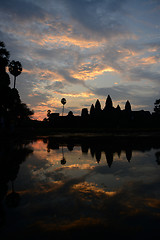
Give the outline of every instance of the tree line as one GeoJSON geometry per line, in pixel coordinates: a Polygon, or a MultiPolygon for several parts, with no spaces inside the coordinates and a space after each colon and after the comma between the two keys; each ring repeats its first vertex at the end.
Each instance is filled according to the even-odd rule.
{"type": "Polygon", "coordinates": [[[17,76],[21,74],[22,70],[22,66],[20,62],[18,61],[9,61],[10,55],[5,46],[4,42],[0,42],[0,128],[6,128],[15,126],[29,119],[34,114],[33,110],[30,110],[28,106],[24,103],[21,101],[19,93],[17,89],[16,88],[16,80],[17,76]],[[14,87],[12,88],[8,85],[10,85],[10,77],[6,70],[8,66],[9,71],[14,77],[14,87]]]}

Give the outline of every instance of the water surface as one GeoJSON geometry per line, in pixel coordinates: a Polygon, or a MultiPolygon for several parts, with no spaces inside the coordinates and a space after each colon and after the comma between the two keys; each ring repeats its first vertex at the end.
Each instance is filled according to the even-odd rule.
{"type": "Polygon", "coordinates": [[[160,216],[160,147],[158,143],[149,142],[125,141],[93,141],[79,141],[78,143],[73,141],[59,141],[53,138],[46,138],[33,141],[26,141],[22,143],[10,141],[5,142],[1,142],[0,153],[1,175],[0,188],[1,186],[0,195],[1,199],[0,212],[1,216],[0,223],[1,236],[6,237],[14,237],[36,239],[59,239],[64,238],[66,239],[80,239],[84,237],[98,236],[105,240],[107,236],[135,239],[152,239],[160,236],[159,228],[160,216]]]}

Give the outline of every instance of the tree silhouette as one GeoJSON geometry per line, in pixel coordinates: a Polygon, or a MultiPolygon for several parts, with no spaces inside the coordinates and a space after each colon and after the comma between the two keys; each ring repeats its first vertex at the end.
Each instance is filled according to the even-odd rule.
{"type": "Polygon", "coordinates": [[[0,71],[4,70],[2,71],[4,71],[6,66],[8,65],[10,55],[8,51],[6,50],[5,45],[4,43],[0,41],[0,71]]]}
{"type": "Polygon", "coordinates": [[[1,88],[0,86],[1,89],[5,87],[8,87],[10,83],[10,79],[8,74],[6,72],[6,67],[8,64],[9,60],[9,56],[10,56],[8,51],[6,50],[5,45],[3,42],[0,42],[0,84],[1,88]]]}
{"type": "Polygon", "coordinates": [[[64,109],[64,105],[66,104],[66,100],[67,99],[63,98],[62,97],[61,102],[63,106],[62,111],[62,115],[63,117],[64,109]]]}
{"type": "Polygon", "coordinates": [[[14,61],[14,60],[10,62],[9,67],[9,71],[14,77],[14,87],[15,89],[16,81],[16,77],[20,75],[22,71],[22,66],[20,62],[18,61],[14,61]]]}
{"type": "Polygon", "coordinates": [[[47,116],[49,119],[51,112],[51,110],[48,110],[47,112],[47,116]]]}
{"type": "Polygon", "coordinates": [[[33,115],[33,111],[30,110],[25,103],[22,103],[20,97],[18,90],[15,88],[16,78],[17,76],[21,74],[22,70],[22,66],[20,62],[16,61],[11,61],[9,65],[9,70],[12,75],[14,75],[15,79],[14,83],[14,87],[12,90],[10,87],[10,79],[9,75],[6,71],[6,67],[8,66],[9,60],[10,55],[8,51],[6,50],[4,42],[0,42],[0,119],[2,123],[3,121],[3,128],[10,126],[10,124],[15,125],[17,125],[21,120],[25,120],[29,119],[29,116],[33,115]]]}
{"type": "Polygon", "coordinates": [[[6,73],[6,68],[8,64],[9,60],[9,56],[10,56],[8,51],[6,50],[5,45],[3,42],[0,42],[0,116],[5,114],[4,113],[6,110],[7,112],[9,98],[10,92],[10,88],[9,86],[10,82],[10,78],[7,72],[6,73]]]}
{"type": "Polygon", "coordinates": [[[16,109],[16,114],[20,120],[29,120],[30,118],[34,113],[34,111],[29,109],[29,107],[24,103],[22,103],[18,105],[16,109]]]}
{"type": "Polygon", "coordinates": [[[73,112],[71,111],[68,112],[68,117],[71,117],[69,118],[74,117],[73,112]]]}
{"type": "Polygon", "coordinates": [[[159,115],[160,113],[160,99],[159,99],[155,101],[154,105],[155,105],[154,109],[155,113],[159,115]]]}

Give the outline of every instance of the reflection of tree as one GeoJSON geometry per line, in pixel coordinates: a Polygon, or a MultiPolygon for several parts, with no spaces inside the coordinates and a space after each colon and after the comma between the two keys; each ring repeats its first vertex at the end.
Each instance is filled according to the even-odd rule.
{"type": "Polygon", "coordinates": [[[21,143],[5,143],[1,145],[0,152],[1,157],[0,160],[1,167],[0,170],[0,175],[1,177],[11,181],[14,181],[17,177],[17,175],[19,171],[20,165],[25,160],[28,155],[32,153],[33,150],[25,145],[24,145],[21,143]]]}
{"type": "MultiPolygon", "coordinates": [[[[44,143],[47,143],[47,152],[50,152],[50,149],[55,150],[59,150],[60,145],[58,141],[51,137],[50,136],[47,140],[46,138],[44,143]]],[[[64,165],[66,164],[66,158],[65,160],[63,145],[62,146],[62,155],[61,164],[64,165]]],[[[74,147],[74,144],[72,143],[68,143],[67,147],[69,151],[72,151],[74,147]]]]}
{"type": "MultiPolygon", "coordinates": [[[[15,192],[14,186],[14,182],[17,177],[19,171],[20,165],[24,160],[25,162],[26,157],[34,151],[26,145],[25,145],[21,143],[17,143],[9,142],[10,141],[2,143],[1,141],[0,150],[0,202],[4,199],[7,193],[8,189],[8,184],[11,180],[12,186],[12,191],[6,198],[6,202],[7,206],[14,207],[18,206],[19,200],[19,194],[15,192]]],[[[1,220],[0,218],[0,222],[3,222],[2,218],[1,220]]]]}
{"type": "Polygon", "coordinates": [[[67,147],[69,151],[73,151],[74,147],[74,143],[70,142],[67,144],[67,147]]]}
{"type": "Polygon", "coordinates": [[[63,144],[62,147],[62,157],[61,164],[64,165],[66,164],[66,160],[64,156],[63,144]]]}
{"type": "Polygon", "coordinates": [[[20,197],[19,193],[15,192],[14,187],[14,181],[12,181],[12,192],[11,193],[7,195],[6,200],[6,202],[7,206],[13,208],[18,206],[19,205],[20,197]]]}

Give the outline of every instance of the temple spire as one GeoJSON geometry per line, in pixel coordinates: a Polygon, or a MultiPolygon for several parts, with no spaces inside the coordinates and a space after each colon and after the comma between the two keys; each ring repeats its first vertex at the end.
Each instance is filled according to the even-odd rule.
{"type": "Polygon", "coordinates": [[[108,97],[107,97],[104,110],[109,111],[111,111],[113,107],[112,99],[111,98],[109,94],[108,97]]]}

